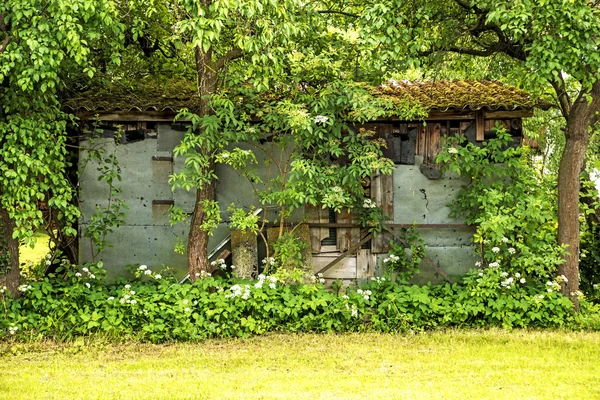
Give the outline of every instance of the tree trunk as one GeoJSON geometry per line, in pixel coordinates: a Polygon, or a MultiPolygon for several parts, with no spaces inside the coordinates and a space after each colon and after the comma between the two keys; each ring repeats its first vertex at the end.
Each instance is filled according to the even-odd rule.
{"type": "Polygon", "coordinates": [[[18,297],[19,293],[17,289],[20,283],[19,254],[19,245],[18,240],[12,237],[14,227],[14,223],[9,217],[7,212],[0,206],[0,286],[6,286],[8,291],[15,297],[18,297]]]}
{"type": "Polygon", "coordinates": [[[214,182],[210,182],[197,189],[196,196],[196,204],[193,213],[188,238],[188,263],[191,281],[197,280],[197,275],[202,271],[211,271],[208,256],[208,244],[209,236],[206,230],[200,229],[206,216],[202,203],[205,200],[214,200],[215,190],[214,182]]]}
{"type": "Polygon", "coordinates": [[[562,245],[567,245],[566,253],[564,257],[565,261],[558,269],[558,274],[567,278],[567,282],[562,284],[562,293],[573,301],[576,310],[580,309],[577,294],[579,287],[579,202],[580,176],[584,163],[589,141],[589,127],[595,120],[596,114],[600,109],[600,82],[596,82],[590,93],[592,101],[588,102],[584,96],[580,95],[567,114],[566,139],[565,146],[560,163],[558,177],[558,242],[562,245]]]}
{"type": "MultiPolygon", "coordinates": [[[[191,280],[195,282],[200,271],[209,271],[211,270],[208,258],[208,241],[209,237],[208,233],[200,228],[207,216],[201,203],[205,200],[214,200],[215,192],[215,182],[211,179],[210,181],[197,188],[196,198],[196,202],[193,213],[188,238],[188,266],[191,280]]],[[[217,73],[215,64],[212,61],[212,55],[210,51],[204,52],[200,47],[196,47],[195,52],[197,75],[197,84],[198,94],[201,98],[199,114],[201,116],[211,115],[211,110],[209,104],[210,96],[216,92],[217,88],[217,73]]],[[[212,174],[214,169],[214,163],[211,155],[207,169],[203,171],[205,174],[212,174]]],[[[211,153],[210,144],[198,150],[205,153],[211,153]]],[[[203,132],[200,131],[196,133],[202,136],[203,132]]]]}

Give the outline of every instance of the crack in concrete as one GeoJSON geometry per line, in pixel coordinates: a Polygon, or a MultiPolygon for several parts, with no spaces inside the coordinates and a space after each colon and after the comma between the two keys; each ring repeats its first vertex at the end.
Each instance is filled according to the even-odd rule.
{"type": "Polygon", "coordinates": [[[418,190],[423,194],[423,198],[426,202],[425,206],[427,210],[428,211],[429,211],[428,207],[429,203],[425,189],[422,188],[418,190]]]}

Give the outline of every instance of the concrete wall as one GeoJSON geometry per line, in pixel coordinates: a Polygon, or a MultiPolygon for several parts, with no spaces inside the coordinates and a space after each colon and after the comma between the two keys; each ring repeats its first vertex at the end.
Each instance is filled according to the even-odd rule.
{"type": "MultiPolygon", "coordinates": [[[[429,179],[422,174],[419,167],[422,163],[422,157],[416,156],[414,165],[398,165],[393,173],[394,191],[394,223],[405,224],[464,224],[464,218],[450,218],[447,205],[454,199],[462,186],[468,184],[468,180],[462,179],[457,175],[446,171],[441,179],[435,180],[429,179]]],[[[477,259],[471,239],[474,230],[470,228],[438,228],[434,229],[420,229],[419,232],[425,243],[428,257],[451,276],[459,276],[464,274],[468,269],[473,268],[477,259]]],[[[434,270],[423,267],[418,278],[418,282],[435,281],[440,281],[441,277],[434,270]]]]}
{"type": "MultiPolygon", "coordinates": [[[[169,124],[159,124],[154,132],[147,134],[144,140],[116,146],[110,132],[105,131],[103,137],[82,141],[80,157],[80,197],[82,213],[80,224],[80,262],[92,261],[92,250],[89,239],[81,237],[97,207],[103,208],[107,206],[109,194],[106,183],[98,181],[98,164],[92,161],[85,166],[86,150],[90,145],[103,147],[107,154],[114,152],[119,162],[122,180],[118,185],[122,190],[120,197],[129,205],[125,225],[115,229],[106,239],[113,245],[96,256],[95,261],[102,260],[111,275],[122,275],[126,264],[145,264],[154,269],[166,266],[174,268],[177,274],[183,276],[187,272],[186,257],[173,252],[178,237],[186,238],[187,230],[183,223],[170,227],[168,212],[168,201],[190,213],[193,209],[196,194],[179,189],[173,192],[168,183],[169,175],[180,170],[184,164],[181,158],[172,159],[174,147],[180,142],[184,132],[172,129],[169,124]]],[[[415,165],[398,165],[393,175],[394,189],[394,222],[405,224],[438,224],[445,223],[460,224],[464,220],[449,218],[447,205],[455,196],[460,187],[467,182],[449,174],[438,180],[430,180],[418,170],[423,159],[417,156],[415,165]]],[[[420,230],[426,244],[429,257],[451,275],[461,275],[476,262],[470,239],[472,231],[468,229],[420,230]]],[[[216,172],[219,177],[216,193],[225,220],[215,231],[210,240],[209,249],[213,247],[228,235],[226,207],[233,202],[239,207],[259,206],[249,182],[228,166],[219,165],[216,172]]],[[[419,279],[423,281],[438,280],[435,271],[423,270],[419,279]]],[[[294,214],[294,220],[300,220],[304,211],[300,210],[294,214]]],[[[275,212],[271,212],[267,218],[272,221],[275,217],[275,212]]],[[[267,171],[261,170],[260,174],[266,181],[267,171]]],[[[380,265],[384,256],[378,256],[380,265]]]]}

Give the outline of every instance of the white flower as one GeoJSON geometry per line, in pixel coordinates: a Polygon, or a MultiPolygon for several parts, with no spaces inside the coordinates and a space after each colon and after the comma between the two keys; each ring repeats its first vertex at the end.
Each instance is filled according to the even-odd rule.
{"type": "Polygon", "coordinates": [[[492,252],[497,253],[501,250],[497,247],[493,247],[492,250],[492,252]]]}
{"type": "Polygon", "coordinates": [[[510,240],[506,237],[502,237],[502,239],[501,239],[503,243],[508,243],[509,241],[510,240]]]}
{"type": "Polygon", "coordinates": [[[188,307],[187,306],[184,310],[184,312],[189,312],[191,309],[188,307]]]}
{"type": "Polygon", "coordinates": [[[162,278],[162,275],[158,274],[156,274],[155,276],[155,280],[156,278],[157,280],[162,278]]]}
{"type": "Polygon", "coordinates": [[[388,263],[390,261],[389,258],[385,258],[383,261],[384,263],[388,263]]]}
{"type": "Polygon", "coordinates": [[[521,274],[517,272],[518,273],[516,273],[513,275],[517,278],[520,278],[521,276],[521,274]]]}
{"type": "Polygon", "coordinates": [[[320,278],[319,281],[322,285],[323,284],[325,283],[325,279],[324,278],[320,278]]]}
{"type": "Polygon", "coordinates": [[[558,278],[563,279],[561,280],[565,283],[568,283],[568,280],[565,275],[562,275],[558,278]]]}
{"type": "Polygon", "coordinates": [[[115,299],[113,298],[115,297],[111,296],[107,298],[107,301],[111,301],[115,299]]]}
{"type": "Polygon", "coordinates": [[[51,261],[49,260],[47,260],[46,263],[47,266],[50,266],[51,265],[51,261]]]}
{"type": "Polygon", "coordinates": [[[130,293],[131,295],[135,295],[137,293],[135,291],[131,290],[130,293]]]}
{"type": "Polygon", "coordinates": [[[342,298],[346,300],[350,299],[349,298],[349,296],[347,295],[343,295],[342,298]]]}
{"type": "Polygon", "coordinates": [[[453,154],[457,154],[459,152],[457,148],[451,147],[449,148],[448,149],[448,153],[453,154]]]}
{"type": "Polygon", "coordinates": [[[209,264],[212,266],[216,266],[216,261],[213,261],[209,264]]]}
{"type": "Polygon", "coordinates": [[[83,275],[79,272],[78,272],[76,273],[75,274],[76,277],[80,277],[83,275]]]}
{"type": "Polygon", "coordinates": [[[133,299],[128,302],[131,304],[135,304],[138,302],[134,299],[133,299]]]}
{"type": "Polygon", "coordinates": [[[90,270],[86,267],[84,267],[83,266],[82,271],[88,273],[89,271],[90,270]]]}
{"type": "Polygon", "coordinates": [[[17,290],[23,292],[25,292],[30,288],[32,287],[25,284],[18,286],[17,290]]]}
{"type": "Polygon", "coordinates": [[[315,124],[324,123],[328,121],[330,119],[326,116],[321,115],[317,115],[314,119],[315,124]]]}
{"type": "Polygon", "coordinates": [[[231,267],[232,270],[235,270],[237,267],[236,266],[232,264],[231,267]]]}
{"type": "Polygon", "coordinates": [[[479,277],[483,277],[484,273],[483,272],[479,272],[478,275],[479,277]]]}
{"type": "Polygon", "coordinates": [[[499,262],[495,261],[497,262],[493,262],[489,264],[489,267],[494,268],[495,268],[500,266],[499,262]]]}
{"type": "Polygon", "coordinates": [[[269,284],[269,288],[274,289],[276,288],[276,283],[273,282],[269,284]]]}
{"type": "Polygon", "coordinates": [[[547,292],[549,292],[549,293],[553,291],[550,287],[549,289],[548,287],[547,292]]]}
{"type": "Polygon", "coordinates": [[[95,275],[94,274],[90,274],[89,276],[91,279],[95,279],[95,275]]]}
{"type": "Polygon", "coordinates": [[[139,270],[146,270],[148,267],[145,265],[140,265],[139,268],[139,270]]]}
{"type": "Polygon", "coordinates": [[[91,287],[90,283],[86,282],[85,285],[88,289],[89,288],[91,287]]]}
{"type": "Polygon", "coordinates": [[[545,296],[542,294],[541,294],[537,297],[540,299],[544,299],[545,296]]]}
{"type": "Polygon", "coordinates": [[[131,287],[131,285],[127,284],[123,287],[126,289],[130,289],[131,287]]]}
{"type": "Polygon", "coordinates": [[[338,192],[342,192],[342,188],[338,186],[336,186],[332,188],[332,191],[340,193],[338,192]]]}
{"type": "Polygon", "coordinates": [[[377,204],[375,202],[368,198],[365,198],[363,204],[363,208],[376,208],[377,206],[377,204]]]}
{"type": "Polygon", "coordinates": [[[146,275],[151,275],[152,273],[152,271],[150,270],[145,270],[144,273],[146,275]]]}
{"type": "Polygon", "coordinates": [[[503,277],[504,277],[508,276],[508,272],[501,272],[500,276],[503,277]]]}
{"type": "Polygon", "coordinates": [[[181,302],[185,305],[186,305],[190,302],[186,299],[185,299],[181,302]]]}
{"type": "Polygon", "coordinates": [[[317,276],[319,278],[323,278],[324,277],[323,273],[318,273],[317,276]]]}
{"type": "Polygon", "coordinates": [[[200,277],[201,275],[201,273],[197,272],[196,274],[195,272],[195,277],[200,277]]]}
{"type": "Polygon", "coordinates": [[[358,317],[358,311],[355,305],[352,305],[351,314],[352,317],[358,317]]]}
{"type": "Polygon", "coordinates": [[[475,263],[476,268],[477,267],[481,267],[481,263],[482,262],[478,261],[476,262],[475,263]]]}
{"type": "Polygon", "coordinates": [[[365,295],[364,298],[365,300],[369,300],[369,296],[367,295],[365,295]]]}
{"type": "Polygon", "coordinates": [[[522,284],[525,284],[526,283],[526,279],[525,278],[521,278],[519,282],[522,284]]]}
{"type": "Polygon", "coordinates": [[[515,254],[516,252],[516,251],[513,247],[509,247],[511,248],[508,248],[508,252],[511,254],[515,254]]]}
{"type": "Polygon", "coordinates": [[[19,328],[17,326],[11,325],[9,328],[9,332],[11,335],[15,335],[19,328]]]}
{"type": "Polygon", "coordinates": [[[263,282],[265,281],[262,280],[258,281],[254,286],[256,287],[254,288],[261,289],[263,285],[263,282]]]}

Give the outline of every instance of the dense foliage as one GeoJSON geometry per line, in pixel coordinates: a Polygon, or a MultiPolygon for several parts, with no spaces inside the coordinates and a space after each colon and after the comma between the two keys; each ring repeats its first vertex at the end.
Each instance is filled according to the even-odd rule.
{"type": "Polygon", "coordinates": [[[599,309],[583,301],[583,313],[573,314],[571,301],[559,293],[560,286],[555,281],[545,284],[527,282],[501,268],[490,268],[469,273],[462,283],[418,286],[409,284],[407,280],[394,281],[393,276],[373,278],[360,285],[346,288],[336,284],[331,291],[323,286],[319,277],[313,277],[313,284],[301,284],[288,275],[259,276],[258,280],[250,281],[212,276],[206,272],[192,284],[179,284],[170,276],[152,271],[143,265],[135,268],[136,280],[105,283],[102,264],[90,264],[78,269],[66,265],[59,278],[50,277],[21,285],[22,299],[14,300],[6,293],[0,293],[3,308],[0,312],[0,336],[15,335],[22,338],[48,338],[65,339],[93,334],[101,334],[113,339],[124,338],[154,342],[177,340],[194,340],[211,337],[247,336],[269,332],[338,332],[361,331],[399,332],[452,327],[533,327],[600,328],[599,309]],[[504,284],[508,278],[515,279],[511,285],[504,284]]]}

